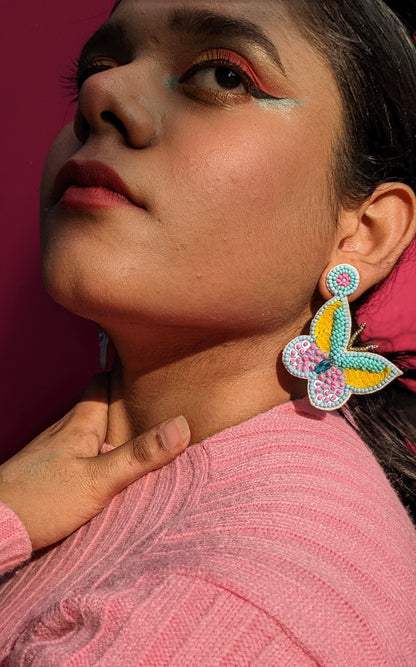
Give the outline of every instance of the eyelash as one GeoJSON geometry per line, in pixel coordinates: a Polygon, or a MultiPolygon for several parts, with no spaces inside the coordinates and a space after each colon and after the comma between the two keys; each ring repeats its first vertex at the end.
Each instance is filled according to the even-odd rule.
{"type": "Polygon", "coordinates": [[[91,76],[100,72],[106,71],[118,66],[118,63],[112,58],[101,56],[90,59],[85,58],[81,55],[80,57],[72,62],[70,73],[62,77],[64,86],[65,88],[71,96],[71,102],[77,102],[80,89],[85,81],[91,76]]]}
{"type": "MultiPolygon", "coordinates": [[[[187,81],[199,71],[220,67],[231,71],[241,78],[241,82],[246,88],[248,97],[253,97],[257,99],[275,99],[277,98],[265,92],[260,86],[260,82],[248,63],[236,52],[219,48],[212,48],[201,53],[190,65],[185,72],[179,79],[178,83],[186,87],[187,81]]],[[[73,61],[70,73],[63,77],[64,87],[68,90],[73,102],[77,102],[80,89],[86,80],[93,75],[118,66],[117,62],[112,58],[101,56],[90,59],[84,58],[81,53],[80,58],[73,61]]],[[[245,97],[239,94],[235,94],[232,89],[228,91],[215,91],[216,95],[224,95],[228,97],[245,97]]]]}
{"type": "MultiPolygon", "coordinates": [[[[257,99],[276,99],[261,88],[258,78],[244,59],[235,52],[228,50],[216,48],[202,52],[195,61],[191,63],[184,75],[181,76],[178,83],[186,86],[187,81],[198,72],[208,69],[220,67],[225,69],[229,69],[240,77],[243,84],[247,90],[248,95],[257,99]]],[[[223,93],[228,96],[233,95],[232,89],[229,91],[223,93]]],[[[217,93],[222,94],[219,90],[217,93]]]]}

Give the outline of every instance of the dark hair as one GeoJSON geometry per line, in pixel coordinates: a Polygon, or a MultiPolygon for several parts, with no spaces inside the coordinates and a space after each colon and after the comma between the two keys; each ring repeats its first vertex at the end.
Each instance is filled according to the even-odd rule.
{"type": "Polygon", "coordinates": [[[323,55],[333,70],[342,97],[345,122],[344,140],[338,143],[335,176],[335,184],[338,201],[345,203],[366,200],[377,186],[386,181],[403,181],[416,190],[415,157],[416,105],[416,52],[408,31],[383,0],[295,0],[287,3],[290,13],[296,12],[298,24],[300,19],[308,38],[323,55]]]}
{"type": "MultiPolygon", "coordinates": [[[[284,3],[308,39],[319,50],[331,67],[341,93],[345,122],[343,135],[338,143],[334,164],[334,185],[337,203],[347,205],[365,201],[382,182],[404,182],[416,191],[416,50],[413,37],[416,23],[416,2],[384,2],[380,0],[288,0],[284,3]]],[[[365,396],[353,396],[341,413],[359,432],[383,467],[412,516],[416,521],[416,450],[411,443],[416,444],[416,423],[400,405],[402,394],[394,383],[379,393],[365,396]]],[[[399,366],[405,357],[401,354],[401,359],[394,359],[399,366]]]]}

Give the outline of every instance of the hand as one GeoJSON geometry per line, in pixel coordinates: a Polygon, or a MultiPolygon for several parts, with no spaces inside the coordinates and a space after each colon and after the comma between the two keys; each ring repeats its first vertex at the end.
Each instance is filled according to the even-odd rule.
{"type": "Polygon", "coordinates": [[[166,465],[185,449],[190,439],[189,427],[185,419],[180,417],[162,424],[107,453],[98,455],[105,439],[107,428],[108,400],[108,380],[105,374],[92,379],[79,403],[59,421],[46,430],[13,457],[0,466],[0,500],[14,510],[26,527],[35,550],[55,543],[73,532],[101,511],[118,492],[148,472],[166,465]]]}

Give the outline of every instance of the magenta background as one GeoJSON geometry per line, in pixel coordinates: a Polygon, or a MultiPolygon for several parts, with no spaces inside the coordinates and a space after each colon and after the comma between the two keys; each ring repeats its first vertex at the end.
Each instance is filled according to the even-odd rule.
{"type": "MultiPolygon", "coordinates": [[[[20,0],[3,6],[0,33],[2,47],[1,124],[1,236],[0,325],[1,372],[0,397],[2,429],[0,457],[4,457],[21,447],[42,429],[64,413],[72,404],[85,384],[98,367],[98,350],[95,325],[81,320],[67,313],[51,302],[41,286],[37,202],[42,163],[49,146],[59,129],[72,118],[73,108],[60,83],[60,76],[69,70],[71,60],[77,56],[84,41],[108,15],[114,0],[72,0],[68,2],[20,0]]],[[[387,305],[382,313],[378,306],[371,310],[370,333],[381,338],[393,337],[397,348],[416,347],[415,252],[412,261],[406,263],[395,286],[385,291],[382,303],[387,305]]]]}
{"type": "Polygon", "coordinates": [[[52,302],[43,290],[40,277],[40,260],[38,236],[38,192],[43,161],[50,144],[61,127],[72,118],[73,108],[59,78],[70,69],[71,59],[76,58],[85,39],[107,18],[113,0],[71,0],[65,3],[54,0],[20,0],[3,4],[0,28],[2,52],[1,103],[1,144],[0,185],[1,189],[0,312],[1,316],[0,337],[1,363],[0,401],[1,411],[1,457],[17,450],[42,429],[64,413],[73,403],[83,386],[97,369],[96,327],[67,313],[52,302]]]}

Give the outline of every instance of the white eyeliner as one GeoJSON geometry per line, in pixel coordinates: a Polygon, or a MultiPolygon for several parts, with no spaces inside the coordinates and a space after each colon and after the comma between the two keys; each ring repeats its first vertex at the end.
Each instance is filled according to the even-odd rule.
{"type": "Polygon", "coordinates": [[[294,109],[305,105],[304,101],[297,99],[286,98],[276,99],[266,98],[264,99],[257,99],[256,101],[259,106],[264,109],[268,110],[281,112],[284,111],[290,111],[294,109]]]}

